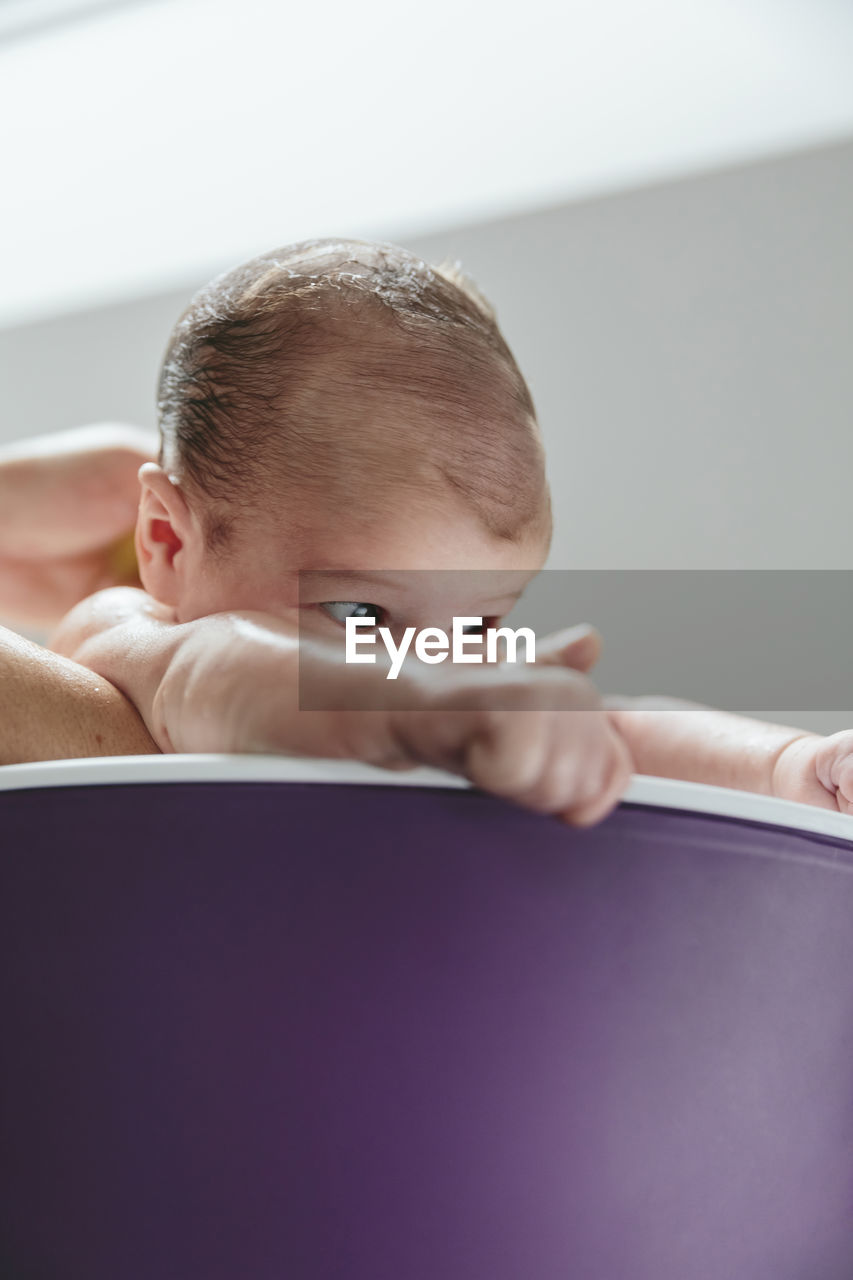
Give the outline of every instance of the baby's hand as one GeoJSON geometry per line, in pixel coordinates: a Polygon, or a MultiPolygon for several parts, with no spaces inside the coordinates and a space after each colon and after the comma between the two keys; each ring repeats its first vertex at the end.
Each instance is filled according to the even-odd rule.
{"type": "Polygon", "coordinates": [[[504,667],[474,679],[460,675],[458,682],[441,681],[426,697],[423,709],[392,712],[392,732],[400,751],[399,768],[416,761],[462,774],[477,786],[540,812],[557,814],[573,825],[588,826],[604,818],[618,802],[629,781],[632,765],[625,743],[609,723],[594,685],[570,666],[587,668],[596,660],[600,640],[585,628],[582,634],[556,638],[543,646],[544,663],[535,667],[504,667]]]}
{"type": "Polygon", "coordinates": [[[793,800],[853,815],[853,730],[846,730],[827,737],[805,735],[790,743],[779,756],[773,773],[773,793],[781,798],[793,800]]]}

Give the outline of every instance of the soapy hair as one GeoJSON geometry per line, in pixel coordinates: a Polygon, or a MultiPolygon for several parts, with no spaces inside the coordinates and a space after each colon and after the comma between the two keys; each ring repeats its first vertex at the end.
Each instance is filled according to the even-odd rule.
{"type": "Polygon", "coordinates": [[[497,325],[493,309],[456,263],[432,267],[411,253],[394,245],[325,239],[309,241],[268,252],[216,278],[196,295],[174,327],[162,364],[157,392],[162,464],[202,505],[209,544],[226,545],[234,519],[248,505],[327,503],[342,511],[356,503],[362,515],[380,517],[391,495],[438,495],[449,486],[463,498],[493,535],[514,540],[532,526],[551,526],[543,453],[530,392],[497,325]]]}

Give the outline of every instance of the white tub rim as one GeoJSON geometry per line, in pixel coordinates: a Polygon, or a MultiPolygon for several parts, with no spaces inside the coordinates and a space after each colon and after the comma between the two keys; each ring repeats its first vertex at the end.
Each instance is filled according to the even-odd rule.
{"type": "MultiPolygon", "coordinates": [[[[358,762],[263,755],[176,754],[59,760],[0,766],[0,792],[66,787],[185,783],[301,783],[467,789],[470,785],[462,778],[425,767],[396,773],[358,762]]],[[[803,831],[853,842],[853,816],[762,795],[690,782],[634,775],[623,799],[626,804],[688,811],[803,831]]]]}

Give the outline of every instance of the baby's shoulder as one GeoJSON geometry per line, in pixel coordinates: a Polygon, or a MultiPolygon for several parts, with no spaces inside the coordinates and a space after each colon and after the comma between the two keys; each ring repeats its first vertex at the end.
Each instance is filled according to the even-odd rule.
{"type": "Polygon", "coordinates": [[[62,619],[50,641],[50,647],[55,651],[69,657],[75,657],[87,642],[119,627],[144,629],[154,624],[175,623],[174,611],[157,601],[142,589],[127,587],[116,587],[100,591],[81,601],[62,619]]]}

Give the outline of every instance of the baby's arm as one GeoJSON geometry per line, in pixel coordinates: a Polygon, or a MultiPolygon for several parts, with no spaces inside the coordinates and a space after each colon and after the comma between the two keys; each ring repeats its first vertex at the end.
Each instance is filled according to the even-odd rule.
{"type": "MultiPolygon", "coordinates": [[[[612,698],[606,700],[612,723],[626,740],[637,772],[741,789],[847,812],[851,811],[826,765],[828,746],[836,741],[794,728],[751,719],[674,699],[652,697],[648,698],[612,698]]],[[[848,755],[853,755],[853,734],[848,735],[848,755]]]]}
{"type": "Polygon", "coordinates": [[[388,681],[381,666],[344,666],[339,648],[315,641],[298,645],[294,626],[262,614],[220,614],[177,625],[145,592],[121,589],[101,593],[80,604],[62,623],[53,646],[109,680],[137,706],[152,736],[163,751],[260,752],[358,760],[397,770],[423,763],[462,774],[481,787],[542,812],[556,813],[578,826],[598,821],[617,803],[629,779],[630,761],[622,741],[610,724],[595,689],[580,672],[559,666],[559,655],[548,655],[551,665],[469,670],[429,668],[388,681]],[[330,710],[299,709],[299,667],[315,689],[323,687],[330,710]]]}

